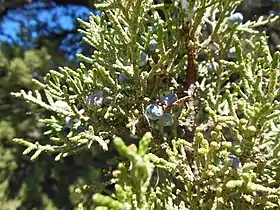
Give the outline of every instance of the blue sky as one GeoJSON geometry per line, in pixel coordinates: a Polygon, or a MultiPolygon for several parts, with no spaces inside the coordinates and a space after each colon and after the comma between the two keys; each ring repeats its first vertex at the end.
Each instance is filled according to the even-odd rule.
{"type": "Polygon", "coordinates": [[[29,33],[29,37],[31,37],[31,42],[38,37],[38,34],[35,27],[41,27],[44,29],[55,30],[59,33],[59,31],[63,30],[67,31],[72,30],[76,28],[77,23],[76,19],[81,18],[87,20],[87,19],[91,11],[98,15],[98,11],[92,11],[88,8],[80,6],[57,6],[53,4],[49,5],[53,8],[47,10],[45,9],[38,10],[34,10],[34,7],[43,7],[47,6],[46,4],[41,2],[42,3],[34,3],[26,6],[26,10],[15,10],[9,11],[7,15],[3,20],[3,21],[0,25],[0,42],[4,42],[15,43],[19,45],[23,44],[20,34],[26,31],[29,33]],[[23,24],[19,24],[18,19],[23,24]],[[57,29],[62,29],[58,31],[57,29]]]}

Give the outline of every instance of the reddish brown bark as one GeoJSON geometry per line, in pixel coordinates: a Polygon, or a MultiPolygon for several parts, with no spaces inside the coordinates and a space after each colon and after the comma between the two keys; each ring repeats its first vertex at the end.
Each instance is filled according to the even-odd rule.
{"type": "MultiPolygon", "coordinates": [[[[198,65],[197,63],[198,51],[196,44],[196,38],[193,32],[192,34],[186,26],[183,31],[184,40],[186,45],[186,49],[188,57],[188,62],[186,72],[186,78],[185,91],[187,91],[187,95],[189,96],[189,100],[187,102],[187,108],[192,107],[194,106],[195,98],[195,86],[197,73],[198,65]]],[[[190,115],[188,121],[189,122],[185,127],[186,132],[187,136],[186,137],[189,141],[193,141],[195,134],[195,130],[196,126],[195,123],[196,113],[194,110],[190,115]]]]}

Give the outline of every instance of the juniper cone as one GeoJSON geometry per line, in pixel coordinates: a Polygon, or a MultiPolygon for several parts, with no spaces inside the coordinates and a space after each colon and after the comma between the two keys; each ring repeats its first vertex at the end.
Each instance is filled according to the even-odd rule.
{"type": "Polygon", "coordinates": [[[163,103],[163,104],[168,106],[174,103],[177,99],[177,95],[175,94],[168,94],[166,95],[161,97],[161,103],[163,103]]]}
{"type": "Polygon", "coordinates": [[[144,52],[143,51],[140,55],[140,62],[139,66],[141,67],[145,66],[148,62],[148,55],[144,52]]]}
{"type": "Polygon", "coordinates": [[[120,73],[118,79],[120,85],[123,85],[128,82],[129,79],[128,78],[124,73],[120,73]]]}
{"type": "Polygon", "coordinates": [[[229,49],[228,52],[228,57],[233,59],[236,58],[236,49],[237,48],[233,47],[229,49]]]}
{"type": "Polygon", "coordinates": [[[95,105],[97,107],[101,107],[103,105],[104,99],[104,92],[102,91],[97,91],[87,97],[87,101],[86,101],[88,106],[95,105]]]}
{"type": "Polygon", "coordinates": [[[168,113],[164,113],[164,115],[163,115],[159,118],[159,122],[163,124],[165,126],[171,126],[173,123],[173,118],[171,113],[167,112],[168,113]]]}
{"type": "Polygon", "coordinates": [[[151,104],[147,106],[146,111],[148,118],[152,120],[156,120],[160,118],[159,117],[163,116],[164,113],[162,107],[156,104],[151,104]]]}
{"type": "Polygon", "coordinates": [[[235,168],[238,169],[236,168],[241,168],[242,166],[241,162],[239,158],[233,155],[230,155],[229,157],[232,162],[231,167],[235,168]]]}
{"type": "Polygon", "coordinates": [[[157,41],[154,39],[152,39],[149,43],[149,50],[151,51],[155,51],[157,49],[158,45],[157,41]]]}
{"type": "Polygon", "coordinates": [[[84,41],[94,49],[92,56],[76,55],[81,61],[79,68],[73,69],[66,67],[48,73],[43,82],[34,80],[38,88],[34,93],[23,90],[13,95],[52,113],[51,118],[39,119],[46,127],[45,135],[50,139],[46,145],[42,142],[33,143],[27,139],[15,138],[13,141],[26,147],[24,153],[36,161],[43,153],[53,155],[55,160],[59,161],[68,156],[78,157],[89,151],[93,154],[92,164],[96,162],[96,150],[101,158],[99,181],[77,187],[76,191],[80,197],[78,209],[245,209],[279,209],[280,191],[279,184],[280,170],[279,147],[280,123],[279,82],[280,52],[270,53],[267,35],[261,30],[265,24],[274,24],[278,17],[273,15],[243,23],[240,15],[236,16],[235,11],[240,2],[236,0],[213,0],[165,1],[137,0],[132,1],[116,0],[107,0],[95,5],[101,12],[100,16],[90,15],[88,22],[79,20],[84,41]],[[84,132],[79,133],[74,125],[66,137],[61,128],[65,125],[65,117],[79,120],[84,132]],[[129,85],[120,85],[119,76],[121,72],[129,76],[129,85]],[[157,53],[149,51],[149,43],[154,38],[157,42],[157,53]],[[166,92],[176,94],[177,98],[165,98],[162,102],[160,96],[166,92]],[[219,63],[219,68],[208,69],[207,63],[215,62],[219,63]],[[68,107],[54,105],[57,100],[63,101],[68,107]],[[224,163],[233,153],[239,158],[224,163]],[[239,78],[235,82],[229,79],[233,74],[239,78]],[[106,92],[106,104],[103,100],[106,92]],[[243,170],[235,170],[240,166],[243,170]]]}
{"type": "Polygon", "coordinates": [[[214,63],[207,63],[207,69],[210,71],[214,71],[218,69],[219,68],[219,64],[216,62],[212,62],[214,63]]]}
{"type": "Polygon", "coordinates": [[[228,21],[228,25],[231,29],[235,24],[237,25],[241,24],[243,20],[243,15],[240,13],[235,13],[233,14],[229,17],[227,23],[228,21]]]}

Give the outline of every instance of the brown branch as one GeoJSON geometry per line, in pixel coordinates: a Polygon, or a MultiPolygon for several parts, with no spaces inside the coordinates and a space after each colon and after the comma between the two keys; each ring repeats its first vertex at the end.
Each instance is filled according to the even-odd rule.
{"type": "Polygon", "coordinates": [[[188,58],[187,75],[187,89],[188,89],[193,85],[195,85],[196,79],[197,69],[198,67],[196,59],[197,59],[197,50],[195,46],[196,39],[195,41],[194,38],[195,37],[190,37],[189,31],[187,28],[185,36],[185,40],[187,52],[188,58]]]}
{"type": "MultiPolygon", "coordinates": [[[[186,49],[188,57],[188,63],[186,71],[186,78],[185,91],[187,91],[188,100],[187,101],[187,106],[186,108],[194,107],[195,97],[195,86],[198,67],[197,60],[198,54],[198,50],[196,37],[195,34],[197,33],[192,33],[188,26],[185,26],[183,29],[182,34],[186,45],[186,49]]],[[[196,125],[195,124],[196,113],[197,112],[193,111],[188,118],[188,122],[185,126],[187,136],[186,137],[188,140],[192,142],[194,138],[195,134],[196,125]]]]}

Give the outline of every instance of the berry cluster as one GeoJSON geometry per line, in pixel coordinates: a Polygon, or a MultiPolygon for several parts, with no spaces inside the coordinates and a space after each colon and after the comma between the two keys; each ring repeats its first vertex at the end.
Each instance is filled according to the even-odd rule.
{"type": "Polygon", "coordinates": [[[159,120],[159,123],[164,126],[171,126],[173,123],[173,117],[171,111],[168,107],[172,105],[177,99],[177,98],[176,94],[169,94],[162,96],[160,99],[161,105],[155,104],[149,104],[146,108],[146,114],[149,119],[153,121],[159,120]]]}

